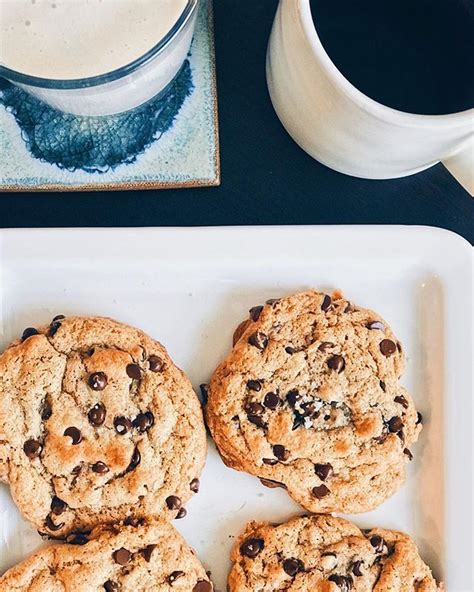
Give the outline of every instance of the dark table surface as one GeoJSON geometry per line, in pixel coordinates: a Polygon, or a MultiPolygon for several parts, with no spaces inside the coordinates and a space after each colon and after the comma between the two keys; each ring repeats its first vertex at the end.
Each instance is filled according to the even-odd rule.
{"type": "Polygon", "coordinates": [[[208,188],[115,193],[49,194],[3,194],[0,199],[0,226],[5,227],[244,225],[269,224],[416,224],[442,227],[455,231],[474,244],[474,201],[440,164],[417,175],[398,180],[372,181],[353,178],[331,171],[304,153],[285,132],[273,111],[267,91],[265,77],[265,58],[266,46],[277,0],[215,0],[215,19],[222,171],[221,187],[208,188]]]}

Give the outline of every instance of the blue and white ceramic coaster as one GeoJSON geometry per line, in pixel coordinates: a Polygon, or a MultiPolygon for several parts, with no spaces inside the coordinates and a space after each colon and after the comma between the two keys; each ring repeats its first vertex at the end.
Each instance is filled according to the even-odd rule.
{"type": "Polygon", "coordinates": [[[157,97],[145,105],[123,114],[103,117],[82,117],[61,113],[0,78],[0,191],[36,191],[113,190],[203,186],[218,185],[220,181],[217,108],[212,12],[212,0],[203,0],[199,11],[195,34],[188,58],[171,84],[157,97]]]}

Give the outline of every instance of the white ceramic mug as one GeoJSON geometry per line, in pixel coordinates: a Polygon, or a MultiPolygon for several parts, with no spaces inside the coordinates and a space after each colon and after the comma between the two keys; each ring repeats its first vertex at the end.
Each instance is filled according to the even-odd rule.
{"type": "Polygon", "coordinates": [[[309,154],[330,168],[352,176],[374,179],[396,178],[422,171],[441,161],[470,193],[474,195],[474,109],[454,114],[430,116],[407,113],[390,108],[366,96],[352,85],[335,66],[324,49],[315,28],[309,0],[280,0],[272,31],[267,54],[267,79],[272,102],[281,121],[294,140],[309,154]]]}

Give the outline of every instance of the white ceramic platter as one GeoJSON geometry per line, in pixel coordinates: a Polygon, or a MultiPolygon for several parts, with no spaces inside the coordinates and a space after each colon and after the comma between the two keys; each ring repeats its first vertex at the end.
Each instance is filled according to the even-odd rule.
{"type": "MultiPolygon", "coordinates": [[[[268,299],[310,287],[325,289],[341,288],[349,299],[383,314],[405,346],[409,366],[403,380],[424,416],[424,427],[405,486],[391,499],[371,513],[352,517],[358,525],[398,528],[411,534],[437,577],[445,580],[449,592],[472,591],[472,394],[472,247],[460,237],[443,230],[419,227],[327,227],[260,227],[181,229],[81,229],[0,231],[0,345],[4,347],[28,326],[46,323],[56,314],[106,315],[139,327],[163,342],[176,362],[189,374],[195,387],[208,380],[213,369],[229,350],[233,328],[246,316],[249,308],[268,299]]],[[[228,556],[235,537],[249,519],[280,521],[301,510],[282,490],[266,489],[257,479],[226,468],[212,447],[202,479],[201,493],[188,504],[188,517],[175,523],[209,569],[218,589],[223,591],[229,566],[228,556]]],[[[0,570],[8,568],[42,543],[37,533],[21,519],[10,498],[7,486],[0,486],[0,570]]]]}

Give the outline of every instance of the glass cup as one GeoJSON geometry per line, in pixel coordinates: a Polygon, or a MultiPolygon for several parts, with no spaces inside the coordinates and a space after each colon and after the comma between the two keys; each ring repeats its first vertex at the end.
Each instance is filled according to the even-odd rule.
{"type": "Polygon", "coordinates": [[[157,41],[156,45],[140,57],[125,65],[106,74],[86,78],[66,80],[57,80],[26,75],[0,64],[0,75],[27,92],[61,111],[85,116],[109,115],[127,111],[145,103],[163,91],[176,75],[184,62],[189,51],[194,32],[198,8],[200,0],[189,0],[178,20],[163,38],[157,41]]]}

